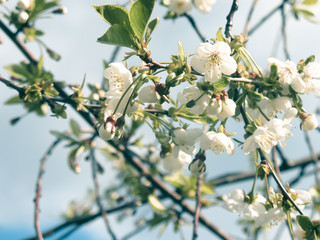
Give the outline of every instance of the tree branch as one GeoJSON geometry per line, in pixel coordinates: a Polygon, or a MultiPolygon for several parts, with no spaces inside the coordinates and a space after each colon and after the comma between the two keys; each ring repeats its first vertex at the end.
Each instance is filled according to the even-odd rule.
{"type": "MultiPolygon", "coordinates": [[[[290,60],[290,56],[288,48],[288,43],[286,27],[286,21],[285,8],[285,4],[283,4],[281,8],[282,24],[281,29],[283,40],[283,47],[285,55],[288,60],[290,60]]],[[[288,0],[284,0],[283,3],[284,3],[288,0]]]]}
{"type": "Polygon", "coordinates": [[[92,176],[94,183],[95,195],[97,204],[102,216],[108,232],[112,238],[114,240],[116,240],[117,239],[111,227],[108,219],[107,214],[103,207],[101,200],[100,191],[100,185],[97,176],[97,164],[96,159],[94,153],[94,149],[92,149],[91,148],[90,153],[92,164],[92,176]]]}
{"type": "Polygon", "coordinates": [[[233,0],[233,3],[229,13],[227,17],[226,16],[227,22],[225,28],[225,37],[227,38],[231,37],[232,33],[231,35],[231,30],[233,25],[233,21],[234,13],[238,10],[239,4],[239,0],[233,0]]]}
{"type": "Polygon", "coordinates": [[[248,14],[244,28],[244,34],[246,38],[247,38],[249,30],[249,27],[253,13],[255,9],[256,5],[258,1],[259,0],[253,0],[253,2],[251,6],[250,10],[248,14]]]}
{"type": "Polygon", "coordinates": [[[283,1],[282,4],[281,4],[273,9],[267,14],[256,24],[249,30],[248,35],[249,36],[253,34],[257,29],[261,27],[261,25],[262,25],[279,10],[280,10],[285,3],[285,1],[283,1]]]}
{"type": "Polygon", "coordinates": [[[197,185],[196,200],[196,204],[194,217],[193,226],[193,231],[192,240],[196,240],[198,238],[197,227],[198,229],[199,218],[201,206],[201,191],[202,179],[203,175],[201,174],[197,179],[197,185]]]}
{"type": "Polygon", "coordinates": [[[202,33],[200,31],[195,21],[191,15],[187,13],[185,13],[182,15],[180,16],[185,16],[188,20],[192,27],[194,29],[198,36],[200,38],[203,43],[204,41],[205,43],[206,39],[202,33]]]}
{"type": "Polygon", "coordinates": [[[60,138],[57,138],[49,148],[45,154],[40,161],[40,166],[37,180],[36,187],[36,195],[34,200],[35,204],[34,219],[34,223],[36,231],[37,236],[39,240],[43,240],[43,237],[41,232],[39,216],[40,208],[39,209],[40,201],[42,186],[42,177],[45,171],[45,168],[46,162],[48,158],[51,154],[54,148],[58,145],[61,140],[60,138]]]}

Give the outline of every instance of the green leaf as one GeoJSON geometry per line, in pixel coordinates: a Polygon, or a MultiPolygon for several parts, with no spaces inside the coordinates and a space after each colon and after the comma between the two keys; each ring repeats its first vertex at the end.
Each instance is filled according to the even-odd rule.
{"type": "Polygon", "coordinates": [[[308,6],[313,5],[317,4],[318,0],[305,0],[301,3],[304,5],[310,5],[308,6]]]}
{"type": "Polygon", "coordinates": [[[295,10],[300,13],[306,18],[314,17],[315,15],[315,13],[313,11],[305,9],[296,8],[295,10]]]}
{"type": "Polygon", "coordinates": [[[4,69],[10,73],[8,74],[12,74],[10,75],[17,78],[32,78],[32,76],[29,72],[26,65],[20,64],[11,64],[4,67],[4,69]]]}
{"type": "Polygon", "coordinates": [[[76,137],[80,138],[81,134],[81,129],[78,123],[73,119],[70,120],[70,125],[72,132],[76,137]]]}
{"type": "Polygon", "coordinates": [[[225,40],[222,33],[222,29],[221,26],[216,34],[216,40],[219,41],[224,41],[225,43],[225,40]]]}
{"type": "Polygon", "coordinates": [[[299,222],[300,227],[305,231],[311,231],[313,229],[313,225],[312,222],[309,217],[303,215],[299,215],[296,217],[298,224],[299,222]]]}
{"type": "Polygon", "coordinates": [[[228,77],[224,76],[222,76],[222,78],[217,82],[213,84],[213,85],[215,89],[220,91],[223,90],[229,85],[230,81],[228,77]]]}
{"type": "Polygon", "coordinates": [[[160,19],[158,16],[157,18],[156,18],[149,22],[149,23],[146,30],[145,37],[145,42],[148,43],[151,39],[151,35],[152,33],[159,23],[160,19]]]}
{"type": "Polygon", "coordinates": [[[110,4],[98,6],[93,5],[93,6],[97,12],[102,18],[105,21],[111,25],[119,24],[120,25],[127,29],[129,32],[133,33],[129,20],[128,11],[124,7],[110,4]]]}
{"type": "Polygon", "coordinates": [[[152,12],[155,2],[155,0],[138,0],[134,2],[130,8],[129,13],[129,18],[131,26],[135,34],[142,43],[144,33],[148,22],[152,12]]]}
{"type": "Polygon", "coordinates": [[[153,195],[149,195],[148,198],[148,202],[149,204],[155,212],[159,213],[163,213],[167,210],[166,209],[159,199],[155,196],[153,195]]]}
{"type": "Polygon", "coordinates": [[[5,104],[9,105],[10,104],[18,104],[23,102],[20,98],[19,96],[15,96],[11,98],[6,101],[5,104]]]}
{"type": "Polygon", "coordinates": [[[108,30],[102,37],[98,38],[98,42],[104,43],[108,44],[121,46],[131,48],[135,50],[139,49],[136,46],[133,38],[124,27],[118,24],[114,24],[116,25],[112,25],[108,30]]]}
{"type": "Polygon", "coordinates": [[[185,52],[182,44],[179,40],[178,44],[179,52],[179,58],[181,62],[184,62],[185,58],[185,52]]]}
{"type": "Polygon", "coordinates": [[[292,240],[293,238],[294,240],[294,235],[292,225],[292,218],[291,217],[290,210],[286,212],[288,225],[292,240]]]}

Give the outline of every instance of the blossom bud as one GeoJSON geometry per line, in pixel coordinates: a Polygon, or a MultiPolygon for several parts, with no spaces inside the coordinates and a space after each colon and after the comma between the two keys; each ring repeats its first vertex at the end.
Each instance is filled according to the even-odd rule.
{"type": "Polygon", "coordinates": [[[158,132],[157,131],[155,135],[159,142],[159,143],[164,144],[168,144],[170,139],[169,135],[165,133],[158,132]]]}
{"type": "Polygon", "coordinates": [[[192,175],[196,176],[200,176],[204,171],[205,173],[206,167],[205,163],[201,160],[200,159],[196,159],[189,164],[189,170],[192,174],[192,175]]]}
{"type": "Polygon", "coordinates": [[[27,12],[23,11],[19,13],[18,16],[18,22],[22,24],[26,23],[29,18],[29,16],[27,12]]]}
{"type": "Polygon", "coordinates": [[[314,114],[310,114],[306,116],[302,116],[302,115],[301,113],[300,118],[302,118],[302,126],[305,130],[310,131],[308,130],[312,130],[318,127],[318,122],[314,114]]]}
{"type": "Polygon", "coordinates": [[[24,10],[29,9],[31,5],[31,1],[29,0],[19,0],[18,5],[19,8],[24,10]]]}
{"type": "Polygon", "coordinates": [[[53,11],[52,12],[52,13],[57,14],[67,14],[68,13],[68,9],[64,6],[62,6],[57,9],[53,11]]]}
{"type": "Polygon", "coordinates": [[[105,140],[110,140],[114,138],[116,132],[115,121],[114,117],[112,116],[111,116],[107,118],[106,122],[99,127],[99,133],[100,137],[104,139],[105,140]]]}

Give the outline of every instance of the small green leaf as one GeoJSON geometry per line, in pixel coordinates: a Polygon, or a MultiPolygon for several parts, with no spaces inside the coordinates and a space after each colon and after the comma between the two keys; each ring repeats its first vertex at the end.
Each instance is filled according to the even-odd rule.
{"type": "Polygon", "coordinates": [[[131,26],[135,34],[142,43],[144,33],[148,22],[152,12],[155,2],[155,0],[138,0],[134,2],[130,8],[129,13],[129,18],[131,26]]]}
{"type": "Polygon", "coordinates": [[[179,58],[181,62],[184,62],[185,60],[185,52],[182,44],[179,40],[178,44],[179,52],[179,58]]]}
{"type": "Polygon", "coordinates": [[[223,90],[229,85],[230,81],[228,77],[224,76],[222,76],[222,78],[217,82],[213,84],[213,85],[215,89],[220,91],[223,90]]]}
{"type": "Polygon", "coordinates": [[[292,240],[293,238],[294,240],[294,235],[292,225],[292,218],[291,217],[290,210],[286,212],[288,225],[292,240]]]}
{"type": "Polygon", "coordinates": [[[118,24],[114,24],[116,25],[112,25],[108,30],[102,37],[98,38],[98,42],[114,45],[126,47],[136,50],[138,49],[136,45],[135,44],[134,39],[128,32],[124,27],[118,24]]]}
{"type": "Polygon", "coordinates": [[[81,134],[81,129],[78,123],[73,119],[70,120],[70,125],[72,132],[76,137],[80,138],[81,134]]]}
{"type": "Polygon", "coordinates": [[[299,214],[296,218],[298,223],[299,223],[300,227],[305,231],[310,231],[313,229],[313,225],[312,222],[308,216],[300,215],[299,214]]]}
{"type": "Polygon", "coordinates": [[[156,18],[149,22],[149,23],[146,30],[145,37],[145,42],[148,43],[151,39],[151,35],[154,30],[157,26],[160,20],[160,18],[158,17],[156,18]]]}
{"type": "Polygon", "coordinates": [[[295,8],[296,11],[300,13],[306,18],[314,17],[315,15],[315,13],[313,11],[305,9],[295,8]]]}
{"type": "Polygon", "coordinates": [[[148,202],[149,204],[155,212],[159,213],[163,213],[167,210],[166,209],[159,199],[155,196],[153,195],[149,195],[148,198],[148,202]]]}
{"type": "Polygon", "coordinates": [[[133,31],[130,25],[129,19],[128,12],[124,7],[111,4],[110,4],[98,6],[93,5],[93,6],[97,12],[102,18],[104,20],[111,25],[113,25],[118,24],[122,26],[130,32],[133,33],[133,31]]]}
{"type": "Polygon", "coordinates": [[[318,0],[305,0],[301,3],[304,5],[310,5],[308,6],[313,5],[317,4],[318,0]]]}
{"type": "Polygon", "coordinates": [[[225,40],[222,33],[222,29],[221,26],[216,34],[216,40],[219,41],[224,41],[225,43],[225,40]]]}
{"type": "Polygon", "coordinates": [[[18,104],[23,102],[20,98],[19,96],[15,96],[11,98],[6,101],[5,104],[9,105],[10,104],[18,104]]]}
{"type": "Polygon", "coordinates": [[[29,71],[26,66],[27,65],[19,64],[11,64],[4,67],[4,69],[8,71],[11,76],[18,78],[31,78],[32,76],[29,72],[29,71]]]}

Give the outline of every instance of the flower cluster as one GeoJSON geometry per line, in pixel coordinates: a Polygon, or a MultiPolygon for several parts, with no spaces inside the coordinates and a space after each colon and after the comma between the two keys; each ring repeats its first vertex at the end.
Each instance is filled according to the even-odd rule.
{"type": "MultiPolygon", "coordinates": [[[[275,193],[271,187],[268,191],[269,191],[269,200],[267,200],[259,193],[254,196],[252,194],[246,195],[244,191],[240,189],[235,189],[230,191],[229,196],[223,195],[222,199],[224,202],[224,208],[229,211],[242,213],[242,214],[245,219],[254,221],[256,227],[263,227],[270,228],[280,222],[284,222],[286,215],[286,210],[291,213],[295,212],[293,207],[291,211],[289,207],[284,207],[285,203],[284,196],[280,193],[275,193]]],[[[303,209],[305,205],[311,203],[311,194],[307,191],[303,190],[299,190],[289,189],[289,194],[297,205],[302,209],[303,209]]]]}
{"type": "Polygon", "coordinates": [[[204,13],[208,13],[211,11],[211,7],[214,3],[215,5],[216,0],[194,0],[196,1],[188,0],[163,0],[163,4],[168,6],[169,10],[179,15],[189,12],[192,8],[193,4],[200,12],[204,13]]]}

